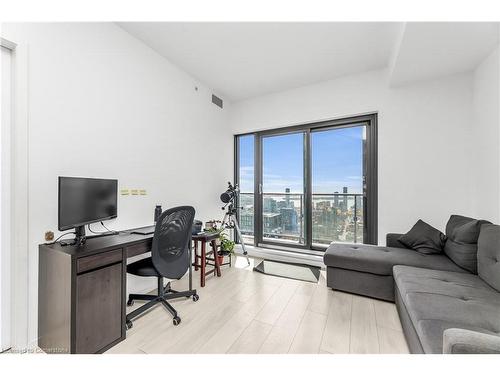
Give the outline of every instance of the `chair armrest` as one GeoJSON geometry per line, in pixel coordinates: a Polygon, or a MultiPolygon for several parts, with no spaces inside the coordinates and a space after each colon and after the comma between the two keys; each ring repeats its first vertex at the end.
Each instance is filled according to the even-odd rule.
{"type": "Polygon", "coordinates": [[[493,335],[469,330],[455,328],[451,328],[444,331],[443,336],[443,354],[500,354],[500,336],[493,335]]]}
{"type": "Polygon", "coordinates": [[[398,240],[401,235],[402,237],[402,234],[394,233],[388,233],[386,236],[386,245],[387,247],[406,248],[406,246],[399,241],[398,240]]]}

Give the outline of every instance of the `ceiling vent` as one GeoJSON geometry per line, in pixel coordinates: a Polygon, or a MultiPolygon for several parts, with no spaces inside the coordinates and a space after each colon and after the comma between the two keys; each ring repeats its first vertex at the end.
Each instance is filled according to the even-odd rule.
{"type": "Polygon", "coordinates": [[[212,95],[212,103],[216,105],[221,108],[223,108],[223,100],[220,98],[213,94],[212,95]]]}

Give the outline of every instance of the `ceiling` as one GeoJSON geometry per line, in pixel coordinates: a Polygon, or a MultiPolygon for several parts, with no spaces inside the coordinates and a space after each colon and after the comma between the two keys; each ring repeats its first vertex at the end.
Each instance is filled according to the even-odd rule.
{"type": "Polygon", "coordinates": [[[438,23],[409,23],[405,25],[400,45],[394,60],[391,78],[391,85],[401,85],[406,83],[469,71],[475,68],[493,49],[499,40],[499,31],[497,23],[461,23],[442,22],[438,23]]]}
{"type": "Polygon", "coordinates": [[[212,88],[218,93],[233,101],[297,87],[346,75],[380,68],[386,65],[397,35],[397,24],[388,23],[151,23],[119,23],[121,27],[147,44],[175,64],[212,88]]]}
{"type": "Polygon", "coordinates": [[[371,22],[286,23],[282,22],[260,23],[233,23],[145,22],[125,22],[118,25],[145,43],[179,67],[214,90],[216,94],[235,101],[302,86],[343,76],[389,67],[391,72],[390,83],[394,85],[472,70],[493,48],[499,38],[498,23],[405,23],[371,22]]]}

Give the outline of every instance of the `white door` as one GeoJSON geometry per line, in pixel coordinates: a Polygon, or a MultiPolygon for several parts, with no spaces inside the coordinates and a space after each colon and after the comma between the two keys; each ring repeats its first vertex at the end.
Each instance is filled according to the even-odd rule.
{"type": "Polygon", "coordinates": [[[1,53],[1,121],[0,144],[0,163],[1,167],[0,180],[0,291],[0,352],[10,348],[11,344],[11,285],[10,281],[11,277],[11,251],[10,242],[11,238],[10,216],[11,212],[10,207],[10,186],[11,162],[10,158],[11,152],[10,142],[11,122],[11,51],[4,47],[0,47],[1,53]]]}

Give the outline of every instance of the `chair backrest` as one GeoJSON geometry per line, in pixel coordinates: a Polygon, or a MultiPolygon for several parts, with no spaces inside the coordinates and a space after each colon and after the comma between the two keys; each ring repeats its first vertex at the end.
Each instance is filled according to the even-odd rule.
{"type": "Polygon", "coordinates": [[[152,249],[152,262],[158,273],[164,277],[172,279],[179,279],[185,274],[189,267],[190,260],[189,255],[189,251],[191,244],[191,236],[192,226],[195,214],[195,209],[190,206],[181,206],[168,209],[161,214],[156,224],[153,240],[152,249]]]}

